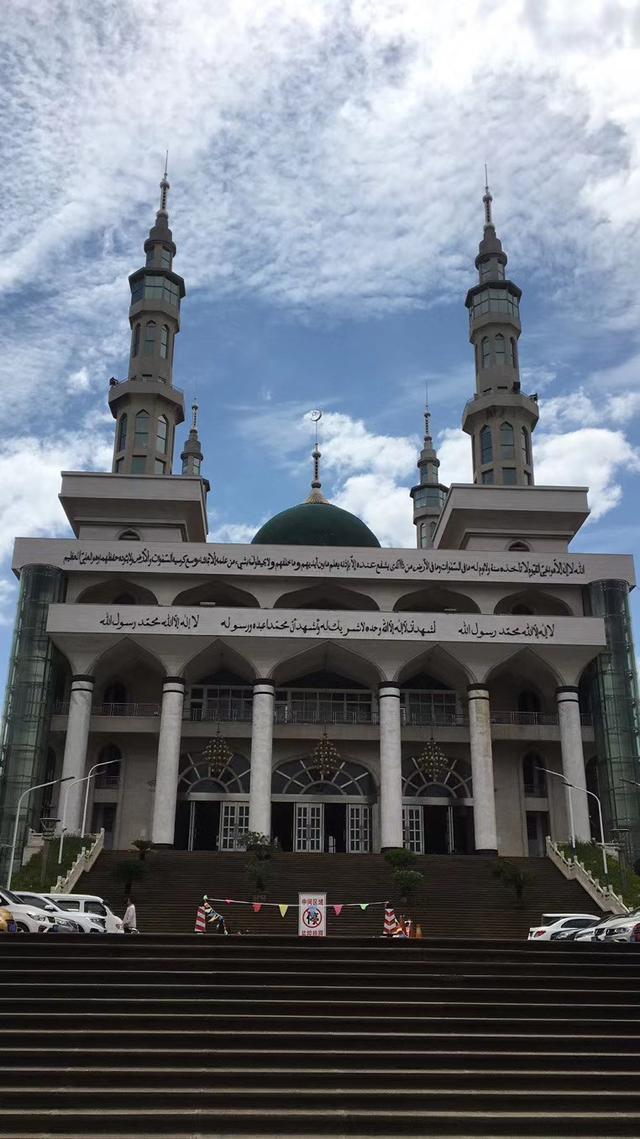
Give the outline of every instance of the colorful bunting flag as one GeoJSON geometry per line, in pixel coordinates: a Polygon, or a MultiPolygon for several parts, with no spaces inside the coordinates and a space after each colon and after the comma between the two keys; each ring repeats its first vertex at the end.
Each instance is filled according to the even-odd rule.
{"type": "Polygon", "coordinates": [[[369,903],[359,903],[361,910],[365,911],[368,907],[369,903]]]}
{"type": "Polygon", "coordinates": [[[278,906],[280,913],[281,917],[284,918],[288,910],[289,906],[288,904],[278,904],[278,906]]]}
{"type": "Polygon", "coordinates": [[[343,904],[334,904],[332,908],[333,908],[334,911],[336,916],[339,916],[343,908],[343,904]]]}
{"type": "Polygon", "coordinates": [[[253,902],[252,904],[252,908],[255,913],[261,912],[260,911],[262,907],[262,903],[258,902],[253,902]]]}

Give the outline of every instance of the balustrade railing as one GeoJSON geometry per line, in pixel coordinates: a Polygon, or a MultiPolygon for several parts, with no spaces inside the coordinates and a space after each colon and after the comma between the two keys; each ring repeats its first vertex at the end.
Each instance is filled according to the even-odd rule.
{"type": "Polygon", "coordinates": [[[195,722],[227,722],[231,721],[250,722],[252,717],[252,699],[249,695],[247,698],[225,698],[195,703],[186,703],[183,718],[195,722]]]}

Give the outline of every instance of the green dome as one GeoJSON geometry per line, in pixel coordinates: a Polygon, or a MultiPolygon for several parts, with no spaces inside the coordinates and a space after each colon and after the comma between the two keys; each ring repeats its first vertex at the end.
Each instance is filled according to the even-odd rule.
{"type": "Polygon", "coordinates": [[[252,544],[358,547],[380,547],[379,541],[365,523],[349,512],[329,503],[316,501],[302,503],[281,512],[265,523],[252,539],[252,544]]]}

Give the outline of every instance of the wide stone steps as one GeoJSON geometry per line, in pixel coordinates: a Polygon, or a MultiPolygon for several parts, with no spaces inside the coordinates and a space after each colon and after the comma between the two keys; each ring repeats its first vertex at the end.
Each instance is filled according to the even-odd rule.
{"type": "Polygon", "coordinates": [[[640,954],[637,947],[482,941],[389,942],[383,939],[211,938],[146,936],[6,938],[0,943],[0,998],[4,1015],[0,1044],[0,1135],[5,1139],[77,1139],[81,1137],[202,1139],[242,1136],[452,1136],[615,1137],[640,1135],[640,954]]]}

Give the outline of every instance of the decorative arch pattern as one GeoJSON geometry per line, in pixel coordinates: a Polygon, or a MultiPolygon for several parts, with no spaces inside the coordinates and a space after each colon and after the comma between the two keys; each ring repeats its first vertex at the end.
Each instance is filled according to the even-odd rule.
{"type": "Polygon", "coordinates": [[[409,798],[445,797],[449,798],[472,799],[472,786],[470,766],[462,760],[456,759],[450,759],[448,768],[442,772],[439,779],[435,781],[421,770],[415,755],[403,759],[402,763],[403,785],[403,796],[409,798]]]}
{"type": "Polygon", "coordinates": [[[319,779],[317,769],[311,756],[304,756],[295,760],[285,762],[274,770],[272,778],[272,794],[292,796],[299,796],[307,794],[357,797],[370,801],[376,801],[376,792],[374,781],[370,772],[361,765],[349,760],[342,760],[335,774],[323,780],[319,779]]]}
{"type": "Polygon", "coordinates": [[[236,752],[226,768],[217,777],[212,777],[209,772],[209,766],[200,754],[185,753],[181,757],[181,767],[178,785],[178,794],[180,798],[188,798],[192,793],[222,795],[248,795],[250,786],[250,760],[236,752]]]}

